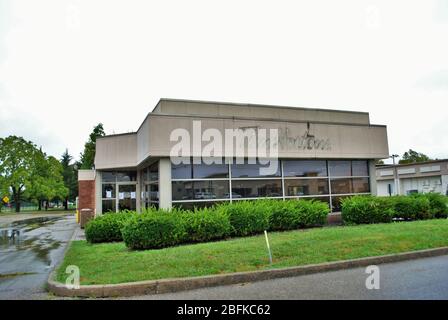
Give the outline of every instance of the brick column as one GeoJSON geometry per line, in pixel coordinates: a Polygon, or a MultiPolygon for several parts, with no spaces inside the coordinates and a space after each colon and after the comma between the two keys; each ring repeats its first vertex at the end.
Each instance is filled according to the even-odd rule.
{"type": "Polygon", "coordinates": [[[78,210],[86,209],[90,209],[95,212],[96,205],[95,200],[96,196],[95,191],[96,193],[95,182],[95,170],[78,170],[78,184],[79,188],[78,203],[78,210]]]}

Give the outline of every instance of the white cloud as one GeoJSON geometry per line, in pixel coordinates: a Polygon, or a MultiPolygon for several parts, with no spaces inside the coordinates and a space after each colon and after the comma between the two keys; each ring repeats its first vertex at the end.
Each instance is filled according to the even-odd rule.
{"type": "Polygon", "coordinates": [[[160,97],[246,102],[370,111],[372,122],[388,125],[390,152],[401,153],[411,148],[439,157],[448,157],[448,142],[446,129],[448,93],[445,77],[437,77],[448,69],[448,25],[440,9],[440,1],[265,1],[164,1],[58,0],[28,1],[11,1],[8,23],[0,24],[0,47],[7,50],[0,57],[0,94],[1,120],[0,135],[19,134],[45,142],[44,149],[59,156],[67,146],[77,157],[92,127],[102,121],[108,133],[134,131],[160,97]],[[4,125],[4,114],[13,114],[16,125],[4,125]]]}

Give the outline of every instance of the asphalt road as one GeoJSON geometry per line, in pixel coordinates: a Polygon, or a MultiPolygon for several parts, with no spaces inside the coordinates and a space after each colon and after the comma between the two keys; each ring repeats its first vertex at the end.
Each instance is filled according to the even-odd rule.
{"type": "Polygon", "coordinates": [[[59,262],[63,257],[66,245],[71,238],[76,225],[75,216],[56,216],[52,215],[47,217],[41,217],[11,222],[9,219],[5,225],[0,216],[0,299],[45,299],[49,298],[44,286],[51,271],[59,262]]]}
{"type": "Polygon", "coordinates": [[[252,283],[201,289],[170,294],[153,295],[134,297],[129,299],[243,299],[342,299],[370,300],[381,299],[448,299],[448,256],[434,257],[379,265],[379,279],[380,289],[367,289],[365,284],[368,276],[365,268],[359,268],[328,272],[296,277],[278,279],[252,283]]]}

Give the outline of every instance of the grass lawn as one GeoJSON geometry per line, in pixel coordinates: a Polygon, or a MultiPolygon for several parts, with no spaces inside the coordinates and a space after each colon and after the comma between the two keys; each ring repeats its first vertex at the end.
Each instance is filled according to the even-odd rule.
{"type": "Polygon", "coordinates": [[[37,210],[33,210],[27,211],[27,210],[17,213],[14,211],[1,211],[0,213],[0,217],[1,215],[5,216],[8,215],[12,216],[16,215],[29,214],[31,215],[36,214],[42,215],[49,214],[71,214],[75,213],[75,210],[69,210],[65,211],[64,209],[51,209],[47,210],[40,210],[42,211],[37,210]]]}
{"type": "Polygon", "coordinates": [[[448,246],[448,219],[443,219],[432,220],[356,226],[330,227],[274,233],[269,234],[273,257],[273,265],[269,265],[264,235],[207,243],[187,245],[157,250],[131,251],[122,243],[90,244],[84,241],[73,242],[66,255],[63,263],[57,273],[57,280],[65,283],[65,270],[68,265],[77,265],[80,269],[82,285],[97,284],[118,283],[157,279],[207,275],[295,266],[403,252],[437,247],[448,246]]]}

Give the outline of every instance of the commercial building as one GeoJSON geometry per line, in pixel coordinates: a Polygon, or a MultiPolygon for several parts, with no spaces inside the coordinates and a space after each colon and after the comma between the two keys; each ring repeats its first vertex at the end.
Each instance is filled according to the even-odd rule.
{"type": "Polygon", "coordinates": [[[377,166],[376,170],[377,184],[377,193],[379,196],[402,195],[407,195],[413,193],[424,193],[435,192],[448,195],[448,159],[409,164],[389,165],[377,166]]]}
{"type": "Polygon", "coordinates": [[[329,203],[335,211],[339,210],[339,199],[350,195],[376,193],[375,160],[389,157],[386,125],[371,125],[368,113],[345,111],[247,104],[161,99],[136,132],[100,137],[96,144],[95,170],[80,171],[79,176],[80,193],[79,208],[93,208],[97,213],[127,209],[139,209],[153,205],[165,208],[176,206],[188,207],[203,206],[223,201],[236,201],[266,197],[282,199],[296,198],[300,199],[315,198],[329,203]],[[250,148],[242,153],[235,152],[235,145],[229,149],[218,146],[214,151],[215,159],[223,159],[221,164],[209,164],[199,161],[210,140],[205,136],[211,132],[225,137],[228,130],[243,132],[255,132],[259,140],[264,130],[272,135],[267,141],[272,142],[274,129],[278,136],[275,160],[279,160],[274,171],[266,173],[259,169],[267,167],[261,160],[252,164],[248,158],[252,155],[250,148]],[[173,139],[173,133],[180,129],[194,139],[200,135],[199,148],[193,141],[187,155],[190,163],[173,164],[180,160],[170,156],[178,141],[173,139]]]}

